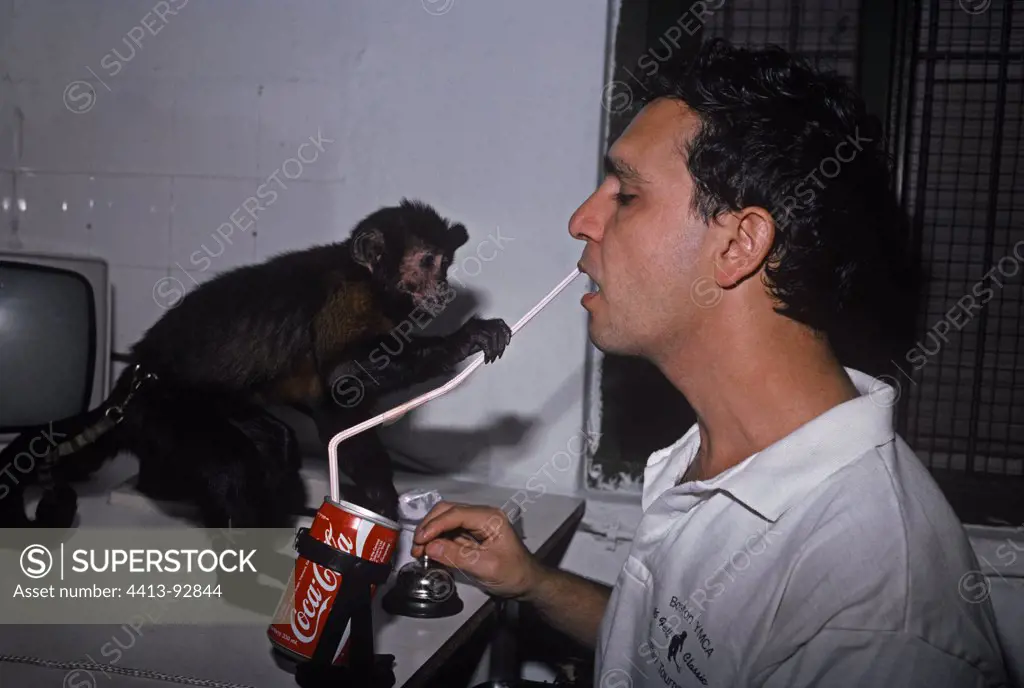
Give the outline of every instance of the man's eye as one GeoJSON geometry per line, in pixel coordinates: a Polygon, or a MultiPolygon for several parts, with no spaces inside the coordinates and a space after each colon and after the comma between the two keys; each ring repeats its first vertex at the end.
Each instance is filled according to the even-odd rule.
{"type": "Polygon", "coordinates": [[[618,193],[614,196],[616,200],[620,205],[625,206],[629,205],[632,201],[636,199],[636,194],[630,194],[618,193]]]}

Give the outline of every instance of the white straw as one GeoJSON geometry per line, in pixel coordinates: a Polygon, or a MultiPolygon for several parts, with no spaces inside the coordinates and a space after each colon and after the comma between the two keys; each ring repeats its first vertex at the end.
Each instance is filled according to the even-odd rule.
{"type": "MultiPolygon", "coordinates": [[[[432,390],[335,435],[328,444],[331,500],[340,501],[340,493],[338,459],[338,445],[345,440],[366,430],[392,419],[402,416],[407,412],[450,391],[460,384],[483,363],[484,355],[481,351],[468,366],[449,381],[432,390]]],[[[510,328],[513,336],[580,274],[578,267],[571,273],[514,325],[510,328]]]]}

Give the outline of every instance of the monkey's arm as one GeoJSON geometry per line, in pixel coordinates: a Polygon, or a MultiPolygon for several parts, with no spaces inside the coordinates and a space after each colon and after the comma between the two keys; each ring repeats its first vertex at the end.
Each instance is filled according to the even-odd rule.
{"type": "MultiPolygon", "coordinates": [[[[372,413],[371,402],[380,395],[400,390],[440,375],[453,372],[458,363],[477,352],[483,352],[487,361],[492,362],[501,356],[511,337],[511,331],[502,320],[484,320],[472,318],[451,336],[377,340],[363,343],[349,351],[347,360],[331,369],[327,381],[330,397],[317,411],[317,425],[325,445],[337,433],[368,418],[372,413]]],[[[340,467],[354,482],[365,507],[393,518],[397,518],[397,494],[393,482],[389,456],[372,430],[348,439],[338,454],[340,467]]]]}
{"type": "Polygon", "coordinates": [[[384,342],[361,346],[359,351],[348,360],[332,368],[327,381],[334,403],[347,407],[358,405],[364,396],[372,397],[397,391],[439,376],[454,372],[458,364],[475,353],[484,352],[487,364],[501,357],[511,338],[511,329],[500,319],[485,320],[472,318],[453,334],[446,337],[419,337],[402,340],[393,338],[384,342]]]}

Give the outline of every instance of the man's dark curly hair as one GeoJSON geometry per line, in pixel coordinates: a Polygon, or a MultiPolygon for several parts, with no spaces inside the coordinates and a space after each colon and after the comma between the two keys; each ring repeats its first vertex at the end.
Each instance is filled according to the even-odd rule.
{"type": "Polygon", "coordinates": [[[760,206],[771,212],[776,224],[775,240],[765,265],[766,284],[777,303],[776,311],[829,336],[844,363],[880,372],[883,359],[906,350],[906,335],[912,335],[916,277],[907,259],[907,224],[890,186],[890,168],[879,120],[868,114],[861,98],[837,75],[818,71],[781,48],[744,49],[717,38],[704,43],[695,57],[664,64],[648,80],[642,105],[659,98],[681,99],[700,119],[699,131],[682,151],[695,185],[692,209],[705,221],[748,206],[760,206]]]}

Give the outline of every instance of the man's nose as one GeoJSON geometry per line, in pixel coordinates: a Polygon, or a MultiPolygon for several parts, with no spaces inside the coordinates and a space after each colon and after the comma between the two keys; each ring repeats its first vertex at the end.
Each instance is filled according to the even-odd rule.
{"type": "Polygon", "coordinates": [[[590,196],[573,214],[570,219],[568,228],[571,236],[576,239],[583,240],[599,240],[603,229],[603,217],[598,213],[594,197],[590,196]]]}

